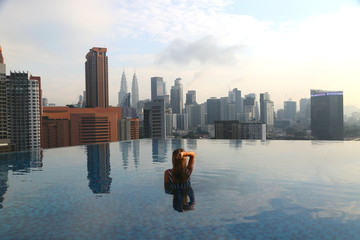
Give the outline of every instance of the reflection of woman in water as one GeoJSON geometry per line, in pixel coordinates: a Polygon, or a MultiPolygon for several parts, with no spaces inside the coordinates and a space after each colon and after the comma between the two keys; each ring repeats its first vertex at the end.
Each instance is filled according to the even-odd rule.
{"type": "Polygon", "coordinates": [[[164,172],[164,178],[165,192],[174,195],[173,203],[174,209],[180,212],[188,210],[193,210],[193,206],[195,205],[195,201],[193,189],[191,188],[190,177],[193,170],[194,163],[195,159],[195,152],[186,152],[182,149],[176,149],[172,155],[172,160],[173,168],[169,169],[164,172]],[[187,203],[187,196],[189,196],[191,202],[187,203]],[[187,157],[189,157],[189,161],[187,161],[187,157]]]}

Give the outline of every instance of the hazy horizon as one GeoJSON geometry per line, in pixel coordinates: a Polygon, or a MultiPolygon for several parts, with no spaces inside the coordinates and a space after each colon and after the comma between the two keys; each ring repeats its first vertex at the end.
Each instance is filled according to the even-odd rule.
{"type": "Polygon", "coordinates": [[[277,109],[283,107],[283,101],[310,97],[310,89],[337,90],[344,92],[344,105],[360,108],[359,92],[360,35],[357,25],[360,21],[360,2],[355,0],[311,1],[292,2],[279,0],[269,2],[264,0],[250,1],[203,0],[195,1],[108,1],[86,0],[57,2],[36,0],[29,2],[24,0],[4,1],[0,3],[0,35],[0,45],[3,51],[7,74],[11,71],[28,71],[32,74],[41,78],[43,96],[51,103],[62,105],[74,103],[85,89],[85,56],[91,47],[106,47],[109,60],[109,96],[111,105],[117,105],[117,94],[120,89],[121,74],[124,68],[129,86],[135,69],[138,78],[140,100],[150,98],[150,77],[161,76],[166,83],[168,94],[176,78],[182,78],[185,93],[189,90],[196,90],[197,102],[201,103],[212,97],[227,97],[229,89],[238,88],[243,94],[256,93],[268,92],[277,109]]]}

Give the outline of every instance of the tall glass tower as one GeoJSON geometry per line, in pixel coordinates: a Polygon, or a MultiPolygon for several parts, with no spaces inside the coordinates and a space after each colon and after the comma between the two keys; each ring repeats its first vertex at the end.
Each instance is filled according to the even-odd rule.
{"type": "Polygon", "coordinates": [[[333,91],[315,90],[311,90],[311,128],[312,134],[316,139],[325,140],[344,140],[343,129],[343,91],[333,91]]]}
{"type": "Polygon", "coordinates": [[[137,104],[139,101],[139,96],[138,83],[136,74],[135,71],[133,76],[132,83],[132,93],[131,91],[132,97],[132,104],[133,108],[137,109],[137,104]]]}
{"type": "Polygon", "coordinates": [[[121,81],[120,91],[118,93],[118,107],[121,107],[122,106],[124,101],[126,100],[127,94],[127,83],[126,76],[124,70],[123,71],[121,81]]]}

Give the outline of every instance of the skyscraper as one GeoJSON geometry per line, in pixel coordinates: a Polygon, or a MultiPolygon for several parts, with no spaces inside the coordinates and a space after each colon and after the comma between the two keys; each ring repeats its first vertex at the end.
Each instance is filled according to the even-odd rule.
{"type": "Polygon", "coordinates": [[[196,91],[194,90],[189,90],[186,95],[186,103],[184,104],[188,105],[192,104],[196,102],[196,91]]]}
{"type": "Polygon", "coordinates": [[[40,77],[36,77],[32,76],[28,73],[22,72],[10,72],[10,75],[7,80],[7,99],[8,121],[8,131],[11,140],[11,144],[16,147],[16,151],[20,151],[36,149],[40,149],[41,143],[41,89],[40,77]]]}
{"type": "Polygon", "coordinates": [[[214,98],[209,98],[211,99],[207,99],[207,124],[214,124],[215,121],[221,119],[221,113],[220,108],[221,102],[220,104],[220,99],[214,98]]]}
{"type": "Polygon", "coordinates": [[[229,96],[230,102],[234,103],[235,113],[235,117],[238,114],[243,112],[243,106],[241,94],[241,91],[236,88],[235,88],[231,91],[229,91],[229,96]]]}
{"type": "Polygon", "coordinates": [[[132,98],[132,107],[136,109],[137,109],[137,104],[139,101],[139,95],[138,84],[137,77],[135,71],[134,72],[134,73],[132,81],[132,90],[131,94],[132,98]]]}
{"type": "Polygon", "coordinates": [[[333,91],[315,90],[311,90],[311,130],[312,134],[316,139],[325,140],[344,140],[343,131],[343,91],[333,91]]]}
{"type": "Polygon", "coordinates": [[[183,106],[183,87],[182,83],[181,78],[177,78],[175,81],[175,85],[171,87],[170,97],[171,99],[171,103],[172,113],[177,114],[182,114],[183,106]]]}
{"type": "Polygon", "coordinates": [[[4,59],[2,53],[2,49],[0,45],[0,64],[4,64],[4,59]]]}
{"type": "Polygon", "coordinates": [[[288,100],[290,101],[284,101],[284,116],[285,120],[290,120],[295,121],[297,116],[297,111],[296,102],[294,101],[288,100]]]}
{"type": "Polygon", "coordinates": [[[268,93],[267,92],[265,93],[260,94],[260,120],[261,122],[266,124],[266,129],[267,133],[271,132],[273,128],[274,124],[274,104],[270,99],[270,97],[268,93]]]}
{"type": "Polygon", "coordinates": [[[6,140],[8,139],[7,118],[8,118],[7,113],[7,100],[6,79],[6,66],[4,63],[3,59],[1,45],[0,48],[0,141],[4,141],[3,143],[7,142],[10,143],[6,140]]]}
{"type": "Polygon", "coordinates": [[[102,108],[106,108],[109,106],[108,89],[108,58],[106,55],[107,49],[105,48],[93,47],[86,56],[85,68],[86,84],[86,106],[90,108],[98,107],[102,108]]]}
{"type": "Polygon", "coordinates": [[[120,91],[118,93],[118,107],[122,107],[124,104],[124,100],[125,102],[128,95],[127,92],[127,82],[125,72],[123,71],[121,80],[121,84],[120,91]]]}
{"type": "Polygon", "coordinates": [[[160,97],[165,96],[165,82],[164,82],[162,77],[152,77],[151,80],[151,99],[152,101],[157,98],[160,97]]]}

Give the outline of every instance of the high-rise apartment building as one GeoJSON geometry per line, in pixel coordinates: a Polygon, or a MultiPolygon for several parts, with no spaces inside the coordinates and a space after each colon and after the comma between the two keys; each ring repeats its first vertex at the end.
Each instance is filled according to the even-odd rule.
{"type": "Polygon", "coordinates": [[[127,96],[128,98],[127,86],[127,82],[125,72],[123,71],[121,80],[121,84],[120,91],[118,93],[118,107],[123,107],[124,105],[125,104],[128,108],[130,104],[126,104],[127,96]]]}
{"type": "Polygon", "coordinates": [[[162,97],[166,95],[165,84],[162,77],[152,77],[151,80],[151,99],[152,101],[157,98],[160,97],[162,97]]]}
{"type": "Polygon", "coordinates": [[[102,108],[106,108],[109,106],[108,87],[108,58],[106,55],[107,49],[105,48],[93,47],[86,56],[85,68],[86,84],[86,106],[90,108],[98,107],[102,108]]]}
{"type": "Polygon", "coordinates": [[[133,108],[137,109],[137,105],[139,101],[139,93],[137,77],[135,71],[133,76],[132,83],[132,90],[131,95],[132,99],[132,103],[131,103],[133,108]]]}
{"type": "Polygon", "coordinates": [[[312,134],[316,139],[325,140],[344,140],[343,130],[343,91],[333,91],[315,90],[311,90],[311,130],[312,134]]]}
{"type": "Polygon", "coordinates": [[[177,78],[175,81],[175,85],[171,87],[170,97],[171,99],[171,103],[172,113],[177,114],[182,114],[183,110],[183,87],[182,83],[181,78],[177,78]]]}
{"type": "Polygon", "coordinates": [[[15,146],[16,151],[20,151],[36,149],[40,149],[41,145],[41,84],[40,77],[31,76],[29,73],[21,72],[10,72],[10,76],[7,77],[7,105],[8,127],[8,133],[11,140],[11,145],[15,146]]]}
{"type": "Polygon", "coordinates": [[[7,115],[7,100],[6,79],[6,66],[3,61],[3,55],[2,57],[1,46],[0,48],[0,144],[4,144],[4,146],[9,143],[8,137],[7,120],[8,116],[7,115]]]}

